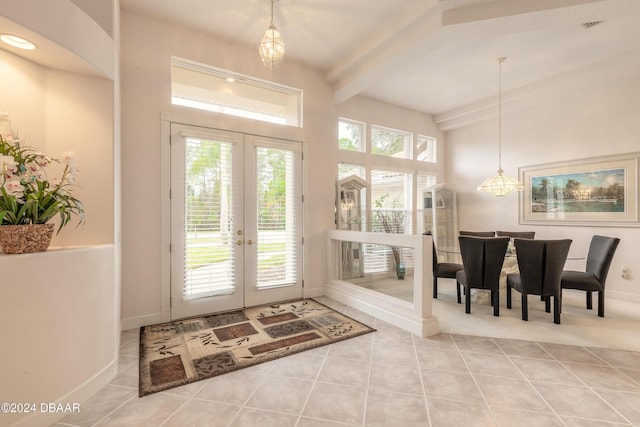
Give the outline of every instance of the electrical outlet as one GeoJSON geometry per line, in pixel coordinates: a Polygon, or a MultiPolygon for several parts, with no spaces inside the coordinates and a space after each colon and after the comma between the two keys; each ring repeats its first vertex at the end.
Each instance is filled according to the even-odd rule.
{"type": "Polygon", "coordinates": [[[628,279],[630,274],[629,266],[623,265],[621,269],[621,277],[624,279],[628,279]]]}

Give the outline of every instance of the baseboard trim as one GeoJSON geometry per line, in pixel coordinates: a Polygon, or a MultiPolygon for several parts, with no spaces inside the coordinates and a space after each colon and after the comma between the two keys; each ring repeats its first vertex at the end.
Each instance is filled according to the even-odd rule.
{"type": "Polygon", "coordinates": [[[303,297],[306,298],[310,298],[324,296],[326,291],[324,287],[317,287],[315,288],[304,288],[303,293],[303,297]]]}
{"type": "Polygon", "coordinates": [[[143,326],[151,325],[161,323],[163,322],[161,313],[155,313],[151,314],[125,318],[121,319],[121,330],[123,331],[133,329],[138,329],[143,326]]]}
{"type": "Polygon", "coordinates": [[[640,303],[640,294],[637,294],[620,291],[610,290],[605,290],[605,297],[614,299],[640,303]]]}
{"type": "Polygon", "coordinates": [[[116,376],[118,368],[118,356],[116,355],[112,361],[101,370],[74,389],[65,395],[51,402],[42,402],[36,404],[36,412],[32,415],[19,420],[8,427],[16,427],[49,426],[55,423],[69,414],[71,412],[41,412],[40,407],[41,403],[47,405],[51,403],[62,406],[79,404],[79,410],[82,411],[82,403],[92,397],[112,380],[116,376]]]}
{"type": "Polygon", "coordinates": [[[430,336],[440,332],[439,323],[437,317],[431,316],[422,318],[414,311],[413,304],[403,301],[356,286],[350,286],[342,282],[331,282],[325,286],[326,291],[325,295],[330,298],[362,311],[384,321],[422,337],[430,336]]]}

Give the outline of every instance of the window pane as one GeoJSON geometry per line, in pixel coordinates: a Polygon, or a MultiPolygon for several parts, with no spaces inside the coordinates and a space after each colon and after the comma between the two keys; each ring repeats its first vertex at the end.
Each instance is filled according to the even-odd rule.
{"type": "MultiPolygon", "coordinates": [[[[412,233],[412,193],[411,189],[412,175],[407,173],[381,170],[371,170],[371,176],[372,196],[371,231],[393,233],[412,233]]],[[[365,262],[364,263],[365,273],[379,273],[392,270],[395,265],[396,255],[407,268],[412,268],[414,264],[412,251],[397,247],[398,253],[394,253],[394,249],[389,246],[377,245],[364,245],[365,262]]]]}
{"type": "Polygon", "coordinates": [[[393,157],[404,158],[411,159],[411,134],[394,130],[372,126],[371,131],[371,154],[383,155],[393,157]]]}
{"type": "Polygon", "coordinates": [[[376,231],[398,233],[412,233],[412,175],[407,173],[379,170],[372,170],[371,175],[372,231],[376,231]]]}
{"type": "Polygon", "coordinates": [[[256,284],[258,288],[286,285],[297,282],[296,258],[298,254],[297,247],[299,230],[295,220],[299,203],[295,182],[297,162],[293,151],[271,148],[257,147],[257,175],[259,184],[257,194],[258,238],[256,243],[258,260],[256,284]]]}
{"type": "Polygon", "coordinates": [[[185,143],[185,173],[184,192],[185,196],[184,251],[184,276],[183,299],[188,299],[233,292],[235,280],[234,251],[232,232],[236,228],[233,221],[233,197],[232,172],[233,144],[229,143],[191,138],[186,138],[185,143]]]}
{"type": "Polygon", "coordinates": [[[338,180],[342,179],[348,176],[355,175],[365,180],[365,166],[356,164],[351,164],[340,162],[338,165],[338,180]]]}
{"type": "Polygon", "coordinates": [[[417,140],[417,161],[436,162],[436,139],[428,136],[418,135],[417,140]]]}
{"type": "Polygon", "coordinates": [[[338,124],[339,124],[338,140],[339,149],[353,151],[364,152],[364,123],[341,119],[338,124]]]}

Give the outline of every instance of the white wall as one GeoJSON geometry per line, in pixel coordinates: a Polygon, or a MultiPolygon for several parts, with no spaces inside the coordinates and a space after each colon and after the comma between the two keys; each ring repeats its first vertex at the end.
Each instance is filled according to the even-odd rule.
{"type": "MultiPolygon", "coordinates": [[[[623,58],[617,58],[561,81],[551,87],[512,101],[505,92],[502,139],[503,143],[502,162],[506,175],[517,176],[519,167],[561,161],[640,151],[640,70],[640,63],[623,58]]],[[[459,192],[459,229],[495,230],[500,229],[534,229],[538,238],[573,238],[570,255],[585,256],[592,234],[620,237],[621,242],[614,258],[607,283],[608,296],[640,300],[640,266],[637,255],[640,250],[640,228],[518,225],[518,198],[515,193],[502,198],[493,198],[485,193],[478,193],[475,189],[483,179],[496,173],[498,161],[498,125],[496,116],[486,121],[448,132],[447,136],[447,179],[459,192]],[[630,266],[632,273],[628,281],[620,277],[622,265],[630,266]]],[[[567,268],[584,269],[584,261],[567,263],[567,268]]]]}
{"type": "Polygon", "coordinates": [[[0,375],[3,379],[0,388],[0,402],[32,402],[37,404],[36,412],[5,414],[0,415],[0,426],[24,427],[49,425],[66,414],[40,412],[40,402],[80,403],[94,394],[114,377],[117,371],[119,334],[117,311],[119,303],[117,297],[119,290],[114,285],[113,245],[77,249],[49,250],[44,253],[0,256],[0,270],[3,276],[0,292],[0,320],[6,325],[15,325],[4,330],[2,336],[6,343],[0,366],[0,375]]]}
{"type": "Polygon", "coordinates": [[[105,79],[81,76],[65,72],[47,70],[45,100],[46,110],[45,122],[47,139],[44,148],[49,155],[58,156],[69,149],[75,151],[79,169],[77,184],[73,194],[85,205],[86,223],[76,228],[78,221],[74,218],[56,237],[52,244],[58,246],[114,243],[114,190],[112,177],[114,165],[113,144],[114,103],[113,82],[105,79]]]}

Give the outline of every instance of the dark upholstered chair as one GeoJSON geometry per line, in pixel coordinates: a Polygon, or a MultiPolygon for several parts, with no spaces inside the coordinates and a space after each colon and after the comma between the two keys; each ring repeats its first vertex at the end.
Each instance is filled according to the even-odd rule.
{"type": "Polygon", "coordinates": [[[522,320],[528,320],[528,312],[527,295],[531,294],[543,297],[545,304],[545,311],[550,313],[550,298],[554,297],[554,323],[560,324],[560,318],[562,298],[561,279],[564,266],[572,241],[569,239],[553,240],[514,239],[520,274],[508,274],[507,279],[507,308],[512,309],[511,290],[515,289],[521,293],[522,307],[522,320]]]}
{"type": "MultiPolygon", "coordinates": [[[[462,264],[454,263],[439,263],[435,243],[433,243],[433,256],[432,260],[433,274],[433,298],[437,298],[437,278],[448,278],[455,279],[457,271],[463,270],[462,264]]],[[[458,303],[461,303],[460,289],[457,285],[457,299],[458,303]]],[[[431,235],[431,232],[425,232],[424,235],[431,235]]]]}
{"type": "Polygon", "coordinates": [[[484,238],[491,237],[495,237],[495,232],[493,231],[459,231],[459,236],[465,236],[482,237],[486,237],[484,238]]]}
{"type": "Polygon", "coordinates": [[[459,243],[464,269],[456,273],[457,286],[463,285],[465,292],[465,312],[470,314],[470,300],[472,288],[481,289],[487,289],[491,291],[491,299],[494,310],[494,316],[499,316],[499,289],[500,285],[499,280],[508,244],[510,239],[505,237],[497,238],[487,238],[467,236],[458,236],[459,243]]]}
{"type": "Polygon", "coordinates": [[[528,231],[524,232],[506,231],[496,231],[496,236],[499,237],[521,238],[524,239],[535,239],[535,232],[530,232],[528,231]]]}
{"type": "Polygon", "coordinates": [[[591,241],[586,262],[586,272],[565,270],[562,274],[561,285],[562,289],[573,289],[586,291],[586,305],[587,309],[592,309],[592,292],[598,291],[598,317],[604,317],[604,299],[605,283],[614,254],[621,239],[603,236],[594,235],[591,241]]]}

